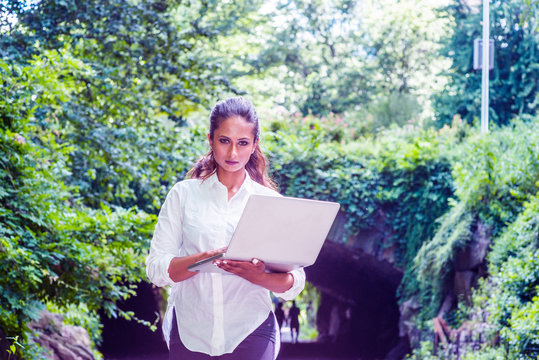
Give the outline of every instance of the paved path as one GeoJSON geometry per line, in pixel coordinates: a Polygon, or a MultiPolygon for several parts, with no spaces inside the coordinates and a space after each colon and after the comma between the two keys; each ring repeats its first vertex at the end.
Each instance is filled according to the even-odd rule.
{"type": "Polygon", "coordinates": [[[362,359],[358,357],[343,353],[331,345],[315,343],[305,343],[291,344],[283,343],[277,360],[351,360],[369,360],[367,359],[362,359]]]}
{"type": "MultiPolygon", "coordinates": [[[[357,357],[336,354],[336,353],[331,354],[331,349],[321,347],[320,344],[298,344],[283,344],[277,360],[368,360],[357,357]]],[[[168,360],[168,353],[161,353],[159,354],[150,354],[128,355],[121,357],[105,357],[104,360],[168,360]]]]}
{"type": "MultiPolygon", "coordinates": [[[[371,360],[369,359],[364,359],[341,353],[332,346],[327,344],[311,343],[299,343],[297,344],[283,343],[277,360],[371,360]]],[[[104,360],[168,360],[168,353],[158,353],[156,354],[147,354],[127,355],[120,357],[105,357],[104,360]]]]}
{"type": "MultiPolygon", "coordinates": [[[[283,330],[281,338],[281,349],[277,360],[373,360],[371,359],[364,359],[347,354],[339,350],[335,345],[312,342],[302,341],[296,344],[291,344],[291,336],[288,328],[283,327],[283,330]]],[[[103,360],[168,360],[168,353],[155,353],[153,354],[146,354],[126,355],[119,357],[111,357],[105,356],[103,360]]]]}

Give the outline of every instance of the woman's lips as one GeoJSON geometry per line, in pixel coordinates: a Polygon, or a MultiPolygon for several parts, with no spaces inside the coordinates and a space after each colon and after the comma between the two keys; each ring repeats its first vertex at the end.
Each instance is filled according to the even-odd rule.
{"type": "Polygon", "coordinates": [[[239,163],[238,161],[227,161],[229,160],[225,161],[228,165],[235,165],[239,163]]]}

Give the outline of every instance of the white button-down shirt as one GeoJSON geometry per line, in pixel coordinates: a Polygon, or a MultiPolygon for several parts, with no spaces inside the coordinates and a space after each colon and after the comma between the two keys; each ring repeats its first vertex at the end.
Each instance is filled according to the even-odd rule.
{"type": "MultiPolygon", "coordinates": [[[[213,273],[200,273],[176,284],[170,277],[168,272],[169,264],[174,257],[191,255],[195,253],[221,248],[228,245],[249,196],[253,194],[280,196],[277,192],[261,185],[251,179],[247,173],[246,178],[240,189],[229,201],[227,188],[219,182],[216,173],[204,181],[197,179],[185,180],[177,183],[170,191],[161,209],[151,244],[149,255],[146,260],[146,271],[151,282],[158,286],[172,285],[163,325],[163,333],[168,345],[172,321],[172,309],[175,309],[179,333],[182,342],[188,349],[216,356],[231,352],[266,319],[272,307],[269,291],[238,276],[213,273]]],[[[274,294],[285,300],[291,300],[303,290],[305,282],[305,274],[303,269],[291,271],[294,279],[292,287],[284,293],[274,294]]]]}

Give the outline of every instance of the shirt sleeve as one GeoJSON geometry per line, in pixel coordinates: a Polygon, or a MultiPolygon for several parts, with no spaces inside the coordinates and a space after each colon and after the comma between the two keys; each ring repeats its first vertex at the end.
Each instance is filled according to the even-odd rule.
{"type": "Polygon", "coordinates": [[[180,188],[177,183],[172,189],[167,196],[160,211],[150,247],[149,255],[146,259],[146,272],[150,281],[157,286],[173,285],[174,281],[170,277],[168,270],[171,260],[175,257],[179,256],[182,243],[182,226],[181,195],[180,188]]]}
{"type": "Polygon", "coordinates": [[[274,293],[274,295],[281,298],[286,301],[291,300],[301,293],[305,286],[305,273],[303,267],[289,272],[293,277],[294,281],[292,287],[286,291],[282,293],[274,293]]]}

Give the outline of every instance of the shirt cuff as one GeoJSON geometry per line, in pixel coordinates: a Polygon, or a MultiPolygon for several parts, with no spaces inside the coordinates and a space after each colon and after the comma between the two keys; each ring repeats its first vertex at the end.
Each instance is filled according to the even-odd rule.
{"type": "Polygon", "coordinates": [[[286,291],[282,293],[278,293],[274,292],[274,295],[281,298],[286,301],[294,299],[304,289],[305,283],[305,273],[302,268],[298,269],[289,272],[293,277],[294,281],[292,287],[286,291]]]}
{"type": "Polygon", "coordinates": [[[170,254],[163,254],[158,258],[150,259],[149,257],[147,264],[147,273],[148,277],[153,284],[160,287],[168,285],[172,285],[176,283],[171,279],[168,271],[170,263],[175,256],[170,254]]]}

